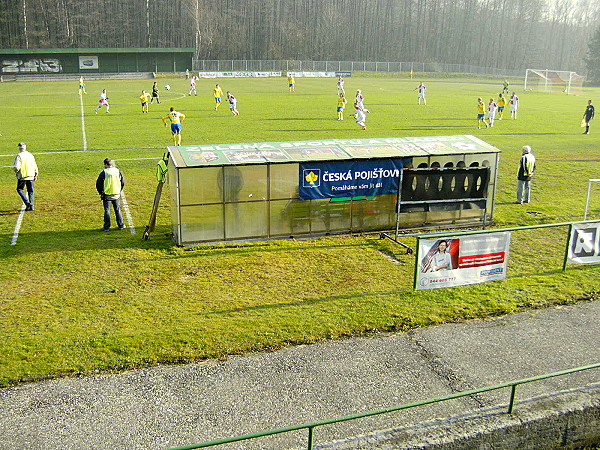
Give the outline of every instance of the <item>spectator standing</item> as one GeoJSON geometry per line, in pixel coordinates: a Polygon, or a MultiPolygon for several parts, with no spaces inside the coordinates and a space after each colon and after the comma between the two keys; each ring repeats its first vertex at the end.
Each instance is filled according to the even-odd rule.
{"type": "Polygon", "coordinates": [[[534,174],[536,166],[536,161],[535,157],[531,152],[531,148],[529,145],[525,145],[522,149],[522,156],[519,163],[518,176],[517,199],[516,204],[530,203],[531,181],[532,177],[534,174]]]}
{"type": "Polygon", "coordinates": [[[124,225],[122,215],[120,209],[120,196],[125,184],[123,176],[120,170],[116,168],[112,159],[106,158],[104,161],[104,169],[99,175],[96,182],[96,188],[102,200],[104,209],[104,225],[101,231],[110,232],[111,220],[110,211],[112,206],[114,210],[118,227],[120,229],[124,229],[124,225]]]}
{"type": "Polygon", "coordinates": [[[38,168],[34,156],[26,150],[26,144],[22,142],[18,144],[19,152],[14,158],[13,169],[16,174],[17,180],[17,192],[24,202],[26,211],[34,211],[34,183],[37,179],[38,175],[38,168]],[[25,195],[25,188],[27,191],[27,195],[25,195]]]}

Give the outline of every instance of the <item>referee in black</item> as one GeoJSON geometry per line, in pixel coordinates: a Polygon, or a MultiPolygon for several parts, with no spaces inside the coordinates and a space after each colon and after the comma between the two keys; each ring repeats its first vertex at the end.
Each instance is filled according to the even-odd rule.
{"type": "Polygon", "coordinates": [[[588,100],[588,104],[584,113],[583,118],[584,123],[585,121],[585,126],[586,128],[584,133],[582,134],[589,134],[589,122],[593,119],[594,115],[594,107],[592,104],[592,100],[588,100]]]}

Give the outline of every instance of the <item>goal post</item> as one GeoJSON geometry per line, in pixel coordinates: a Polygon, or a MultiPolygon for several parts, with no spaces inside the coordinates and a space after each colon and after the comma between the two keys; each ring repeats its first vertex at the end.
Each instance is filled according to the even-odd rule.
{"type": "Polygon", "coordinates": [[[566,71],[543,69],[526,69],[524,90],[534,90],[550,92],[559,92],[568,94],[579,95],[582,93],[583,82],[585,77],[582,76],[573,71],[566,71]]]}

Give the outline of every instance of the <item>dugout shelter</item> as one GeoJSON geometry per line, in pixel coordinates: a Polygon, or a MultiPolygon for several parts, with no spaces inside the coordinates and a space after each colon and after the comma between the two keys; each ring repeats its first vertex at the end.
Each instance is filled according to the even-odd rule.
{"type": "Polygon", "coordinates": [[[457,225],[480,225],[492,218],[500,150],[472,135],[452,136],[276,142],[168,147],[169,188],[171,199],[172,230],[175,242],[182,246],[205,242],[233,241],[383,230],[428,226],[457,225]]]}

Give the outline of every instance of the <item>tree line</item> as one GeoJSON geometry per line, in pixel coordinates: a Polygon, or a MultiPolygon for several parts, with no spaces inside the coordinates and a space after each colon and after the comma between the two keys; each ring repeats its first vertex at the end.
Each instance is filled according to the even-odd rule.
{"type": "Polygon", "coordinates": [[[463,64],[510,69],[541,68],[584,71],[588,43],[600,23],[600,2],[594,0],[130,0],[3,0],[0,4],[0,48],[62,48],[195,47],[197,59],[277,59],[365,61],[409,61],[463,64]]]}

